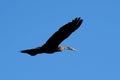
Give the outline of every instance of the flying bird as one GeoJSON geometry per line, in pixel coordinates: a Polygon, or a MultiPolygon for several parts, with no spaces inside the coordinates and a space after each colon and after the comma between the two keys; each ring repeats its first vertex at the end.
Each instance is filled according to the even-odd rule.
{"type": "Polygon", "coordinates": [[[70,50],[77,51],[77,50],[71,47],[67,46],[59,46],[59,44],[69,36],[70,36],[72,32],[73,32],[77,29],[79,28],[83,21],[79,16],[78,18],[76,18],[70,22],[64,25],[50,37],[46,42],[46,43],[41,46],[36,48],[23,50],[20,52],[25,53],[26,53],[32,56],[34,56],[38,54],[44,53],[51,54],[55,52],[60,52],[64,50],[70,50]]]}

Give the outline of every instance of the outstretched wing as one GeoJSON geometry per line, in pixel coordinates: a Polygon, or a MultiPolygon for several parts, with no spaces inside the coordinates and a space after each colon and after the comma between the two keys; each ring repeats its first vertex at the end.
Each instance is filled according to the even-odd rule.
{"type": "Polygon", "coordinates": [[[73,32],[77,29],[79,28],[83,21],[83,20],[79,18],[75,18],[75,19],[71,21],[73,22],[69,22],[68,24],[66,24],[63,26],[56,32],[52,35],[42,47],[46,47],[52,49],[53,49],[57,48],[60,43],[64,40],[73,32]]]}

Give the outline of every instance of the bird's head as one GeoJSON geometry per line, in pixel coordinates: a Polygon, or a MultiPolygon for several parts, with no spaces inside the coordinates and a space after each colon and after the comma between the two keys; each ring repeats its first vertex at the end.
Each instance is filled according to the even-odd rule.
{"type": "Polygon", "coordinates": [[[61,46],[57,48],[57,51],[60,52],[66,49],[65,48],[64,46],[61,46]]]}
{"type": "Polygon", "coordinates": [[[60,46],[59,48],[58,46],[58,51],[68,50],[77,51],[78,53],[78,50],[74,48],[67,46],[60,46]]]}

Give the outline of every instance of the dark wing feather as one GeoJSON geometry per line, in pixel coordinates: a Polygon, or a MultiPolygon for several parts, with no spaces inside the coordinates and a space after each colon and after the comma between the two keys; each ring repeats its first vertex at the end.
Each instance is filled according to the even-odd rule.
{"type": "Polygon", "coordinates": [[[75,18],[75,19],[71,21],[73,22],[69,22],[68,24],[66,24],[63,26],[56,32],[52,35],[42,47],[46,47],[50,49],[54,49],[57,48],[60,43],[65,39],[73,32],[77,29],[79,28],[82,23],[83,20],[79,18],[75,18]]]}

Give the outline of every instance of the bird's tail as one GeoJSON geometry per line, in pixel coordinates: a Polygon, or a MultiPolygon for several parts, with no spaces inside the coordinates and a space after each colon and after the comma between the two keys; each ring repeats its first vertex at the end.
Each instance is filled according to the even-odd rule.
{"type": "Polygon", "coordinates": [[[28,50],[23,50],[20,52],[25,53],[26,53],[32,56],[34,56],[38,54],[39,52],[39,50],[37,49],[26,49],[28,50]]]}

